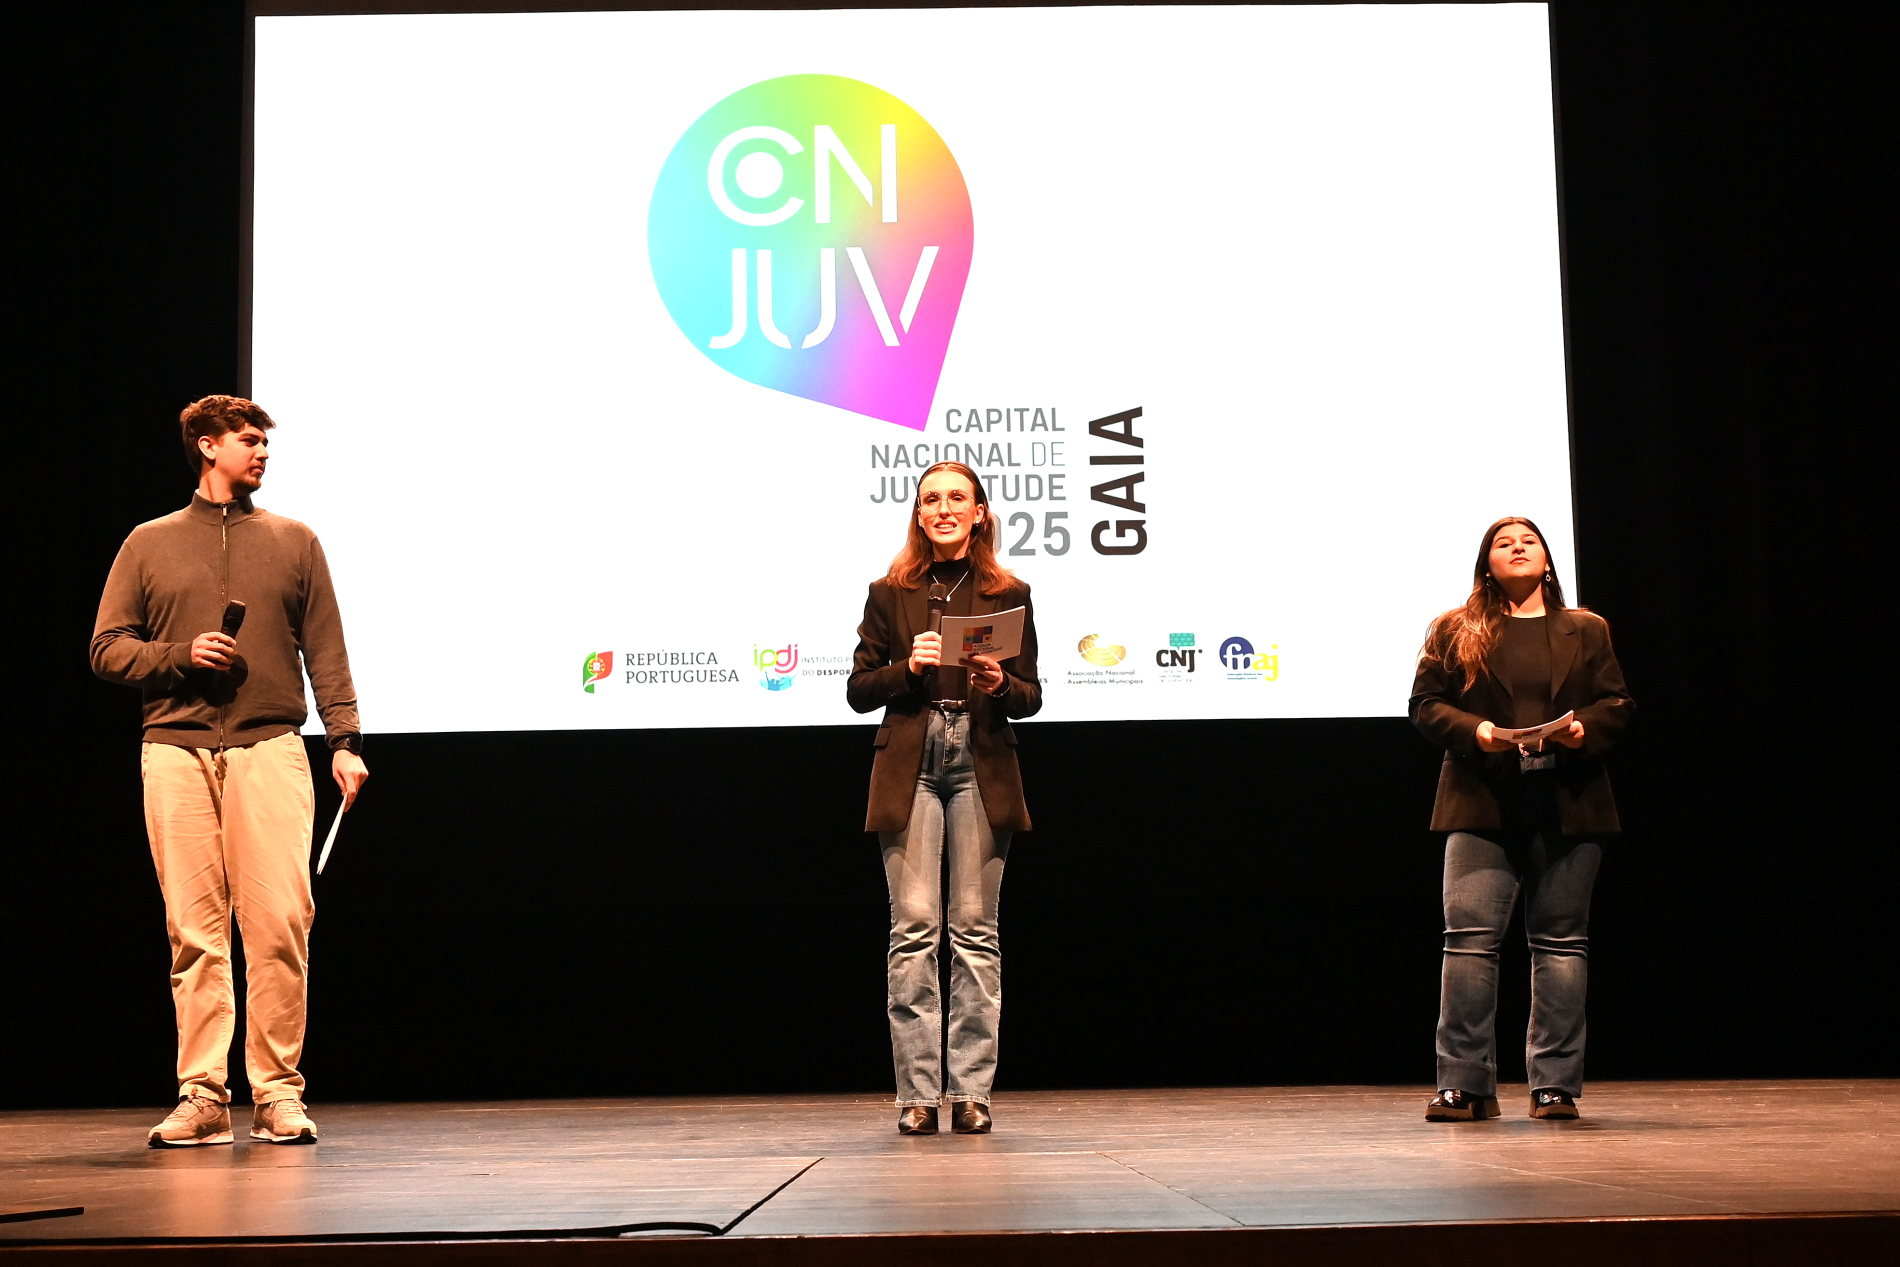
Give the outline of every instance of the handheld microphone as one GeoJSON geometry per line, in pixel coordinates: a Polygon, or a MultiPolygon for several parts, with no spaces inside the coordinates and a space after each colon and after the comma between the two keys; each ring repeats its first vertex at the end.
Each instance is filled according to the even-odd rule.
{"type": "Polygon", "coordinates": [[[222,617],[221,628],[225,635],[235,638],[244,622],[246,614],[246,605],[242,601],[232,600],[227,603],[222,617]]]}
{"type": "MultiPolygon", "coordinates": [[[[940,634],[949,595],[949,589],[941,583],[933,583],[929,589],[927,598],[929,615],[928,628],[929,632],[940,634]]],[[[944,675],[941,664],[935,670],[926,670],[926,678],[935,683],[942,683],[944,675]]],[[[945,692],[939,686],[932,689],[934,694],[942,696],[945,692]]]]}
{"type": "Polygon", "coordinates": [[[949,594],[948,588],[941,583],[933,583],[928,590],[929,631],[935,633],[940,632],[949,594]]]}

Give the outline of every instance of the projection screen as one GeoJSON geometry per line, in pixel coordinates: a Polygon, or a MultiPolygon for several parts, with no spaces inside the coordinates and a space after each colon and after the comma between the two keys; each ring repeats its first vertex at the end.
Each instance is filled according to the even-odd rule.
{"type": "Polygon", "coordinates": [[[1537,518],[1575,597],[1551,69],[1544,4],[265,16],[255,21],[251,393],[279,422],[261,504],[317,530],[335,575],[367,729],[385,732],[837,724],[856,721],[843,692],[867,587],[901,546],[920,469],[951,457],[980,472],[1000,521],[1002,559],[1033,586],[1048,720],[1401,715],[1426,620],[1463,599],[1482,527],[1505,512],[1537,518]]]}

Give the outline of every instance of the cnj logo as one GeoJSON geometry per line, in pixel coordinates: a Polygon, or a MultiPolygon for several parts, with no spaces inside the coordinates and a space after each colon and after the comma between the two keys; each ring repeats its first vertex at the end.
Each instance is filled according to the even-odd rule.
{"type": "MultiPolygon", "coordinates": [[[[1243,637],[1235,636],[1222,641],[1219,651],[1219,659],[1228,671],[1227,675],[1230,680],[1253,680],[1276,681],[1279,674],[1278,654],[1257,653],[1250,641],[1243,637]]],[[[1277,653],[1277,644],[1273,644],[1268,651],[1277,653]]]]}
{"type": "Polygon", "coordinates": [[[1195,644],[1195,635],[1191,633],[1172,633],[1169,637],[1170,646],[1155,651],[1155,663],[1159,668],[1183,670],[1188,673],[1194,672],[1199,651],[1195,644]]]}
{"type": "Polygon", "coordinates": [[[858,80],[828,75],[794,75],[754,83],[711,107],[680,138],[663,166],[650,203],[648,238],[650,263],[661,298],[681,331],[707,358],[748,382],[920,430],[925,427],[970,265],[974,229],[967,188],[948,148],[928,122],[898,98],[858,80]]]}
{"type": "Polygon", "coordinates": [[[1098,635],[1090,634],[1081,639],[1078,645],[1078,650],[1083,659],[1093,665],[1104,667],[1112,667],[1121,663],[1127,654],[1125,646],[1108,644],[1100,641],[1098,635]]]}
{"type": "Polygon", "coordinates": [[[780,649],[761,649],[755,646],[753,653],[753,662],[760,675],[759,681],[761,686],[770,691],[782,691],[790,688],[794,683],[798,674],[799,654],[797,643],[780,649]]]}
{"type": "Polygon", "coordinates": [[[583,663],[583,689],[585,693],[593,694],[597,683],[606,679],[611,674],[613,653],[609,650],[587,654],[583,663]]]}

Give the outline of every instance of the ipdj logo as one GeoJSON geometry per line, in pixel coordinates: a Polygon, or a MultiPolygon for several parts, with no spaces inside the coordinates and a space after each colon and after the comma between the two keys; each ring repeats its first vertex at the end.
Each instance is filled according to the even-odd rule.
{"type": "MultiPolygon", "coordinates": [[[[1276,681],[1278,676],[1278,656],[1270,653],[1257,653],[1249,640],[1235,635],[1223,641],[1219,651],[1219,659],[1232,675],[1245,675],[1267,681],[1276,681]]],[[[1277,643],[1270,649],[1277,652],[1277,643]]]]}
{"type": "Polygon", "coordinates": [[[1090,634],[1081,639],[1078,645],[1078,650],[1084,660],[1091,664],[1103,667],[1111,667],[1121,663],[1126,655],[1126,646],[1103,643],[1096,634],[1090,634]]]}
{"type": "Polygon", "coordinates": [[[613,652],[609,651],[589,653],[585,658],[583,665],[583,689],[585,693],[595,694],[595,684],[606,679],[611,672],[613,652]]]}
{"type": "Polygon", "coordinates": [[[967,187],[947,146],[924,118],[896,97],[861,81],[829,75],[794,75],[762,81],[729,96],[702,115],[676,144],[659,174],[649,213],[649,258],[660,296],[682,333],[713,362],[749,382],[920,430],[925,427],[970,265],[974,229],[967,187]]]}
{"type": "Polygon", "coordinates": [[[753,660],[755,667],[760,673],[759,684],[769,691],[782,691],[790,688],[794,683],[798,673],[799,653],[797,644],[791,644],[783,648],[775,649],[754,647],[753,660]]]}

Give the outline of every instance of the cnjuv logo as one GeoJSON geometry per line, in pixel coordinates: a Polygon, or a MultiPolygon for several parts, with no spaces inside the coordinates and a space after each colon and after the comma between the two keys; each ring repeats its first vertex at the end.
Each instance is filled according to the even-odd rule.
{"type": "Polygon", "coordinates": [[[670,314],[692,344],[719,366],[754,384],[920,430],[925,427],[969,270],[974,240],[968,189],[944,141],[918,113],[891,94],[857,80],[829,75],[796,75],[761,81],[724,99],[699,118],[676,144],[658,176],[649,216],[649,256],[657,287],[670,314]]]}

